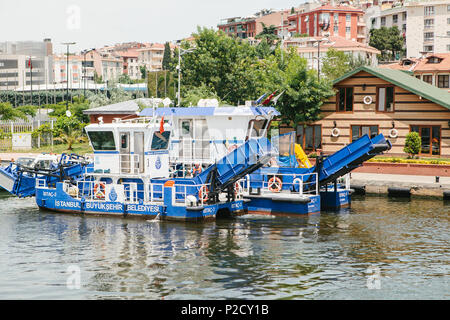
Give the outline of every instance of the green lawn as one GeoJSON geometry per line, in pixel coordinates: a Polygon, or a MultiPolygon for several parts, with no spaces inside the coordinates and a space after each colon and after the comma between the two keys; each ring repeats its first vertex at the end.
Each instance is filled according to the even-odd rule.
{"type": "MultiPolygon", "coordinates": [[[[90,143],[81,143],[77,144],[74,144],[71,151],[67,150],[67,145],[65,144],[59,144],[52,146],[46,146],[39,148],[33,148],[32,150],[26,151],[25,152],[25,153],[54,153],[58,154],[65,153],[75,153],[81,155],[83,155],[87,153],[93,153],[93,151],[89,144],[90,143]]],[[[24,153],[24,152],[24,151],[17,150],[19,151],[8,150],[3,152],[14,153],[24,153]]]]}

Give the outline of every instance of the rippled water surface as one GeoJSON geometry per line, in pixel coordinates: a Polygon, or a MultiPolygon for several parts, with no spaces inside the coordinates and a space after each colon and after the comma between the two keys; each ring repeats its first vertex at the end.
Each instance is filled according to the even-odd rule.
{"type": "Polygon", "coordinates": [[[437,200],[395,200],[379,197],[355,198],[349,210],[297,218],[249,216],[203,224],[189,224],[62,215],[39,211],[36,207],[33,199],[18,199],[0,194],[0,299],[243,299],[449,299],[449,254],[450,204],[437,200]],[[68,267],[80,270],[80,289],[68,289],[68,267]]]}

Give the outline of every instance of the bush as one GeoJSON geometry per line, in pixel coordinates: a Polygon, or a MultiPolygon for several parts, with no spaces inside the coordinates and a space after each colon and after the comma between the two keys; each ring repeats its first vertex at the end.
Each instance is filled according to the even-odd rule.
{"type": "Polygon", "coordinates": [[[418,133],[416,132],[410,132],[406,137],[405,146],[403,150],[405,153],[409,154],[412,159],[415,155],[419,154],[419,153],[421,149],[421,139],[418,133]]]}

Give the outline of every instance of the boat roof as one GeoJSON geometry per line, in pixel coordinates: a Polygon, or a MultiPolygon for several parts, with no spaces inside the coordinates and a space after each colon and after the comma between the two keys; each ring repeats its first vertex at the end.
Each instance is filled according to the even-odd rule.
{"type": "Polygon", "coordinates": [[[271,107],[176,107],[172,108],[168,107],[154,109],[150,108],[145,109],[138,115],[143,116],[166,116],[185,117],[208,116],[247,116],[268,115],[271,111],[273,116],[279,116],[280,114],[275,108],[271,107]]]}

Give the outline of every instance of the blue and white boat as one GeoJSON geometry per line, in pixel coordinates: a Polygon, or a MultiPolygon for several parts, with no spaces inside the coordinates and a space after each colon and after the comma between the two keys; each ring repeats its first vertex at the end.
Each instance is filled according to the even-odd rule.
{"type": "Polygon", "coordinates": [[[273,155],[267,139],[250,139],[233,151],[194,177],[173,177],[169,169],[169,148],[171,136],[171,125],[156,122],[155,118],[148,119],[143,118],[135,121],[120,121],[110,124],[98,124],[88,125],[85,129],[94,150],[93,163],[62,163],[48,171],[39,171],[28,168],[18,168],[15,173],[8,169],[2,168],[2,177],[12,186],[6,190],[21,197],[35,196],[37,204],[40,208],[57,212],[131,217],[158,218],[165,220],[190,221],[205,221],[215,219],[217,215],[233,216],[245,213],[244,199],[241,194],[235,191],[236,185],[243,177],[267,163],[273,155]],[[57,175],[58,170],[63,174],[57,175]]]}
{"type": "Polygon", "coordinates": [[[365,136],[328,157],[320,157],[316,165],[301,168],[296,165],[286,164],[280,151],[287,146],[273,138],[274,145],[266,137],[270,122],[279,114],[274,108],[242,107],[195,107],[191,108],[161,108],[144,110],[141,118],[88,125],[85,129],[94,152],[93,161],[75,155],[63,156],[59,162],[44,170],[11,165],[0,169],[0,186],[20,197],[35,196],[37,204],[40,208],[57,212],[116,216],[185,221],[200,221],[213,220],[220,216],[234,216],[250,213],[275,215],[282,214],[314,214],[324,209],[344,207],[350,204],[350,184],[347,176],[346,183],[338,183],[338,179],[347,174],[366,160],[390,148],[390,143],[381,135],[372,139],[365,136]]]}
{"type": "MultiPolygon", "coordinates": [[[[240,182],[246,199],[250,200],[247,205],[247,212],[262,214],[308,214],[351,206],[351,194],[349,173],[365,161],[391,148],[390,142],[381,135],[372,139],[366,135],[329,157],[320,156],[316,166],[307,165],[304,161],[296,157],[293,149],[302,147],[295,144],[295,136],[291,133],[271,138],[271,145],[276,155],[267,165],[247,176],[240,182]]],[[[242,107],[204,107],[144,109],[140,116],[156,116],[170,121],[173,126],[173,138],[168,152],[173,173],[182,176],[189,176],[195,166],[207,167],[249,139],[266,137],[272,120],[281,114],[272,107],[242,107]]]]}

